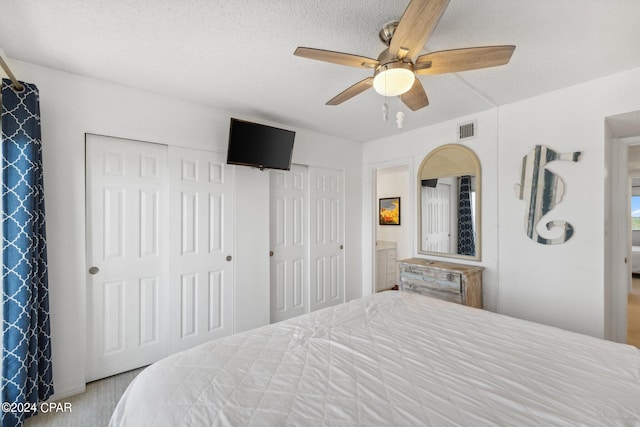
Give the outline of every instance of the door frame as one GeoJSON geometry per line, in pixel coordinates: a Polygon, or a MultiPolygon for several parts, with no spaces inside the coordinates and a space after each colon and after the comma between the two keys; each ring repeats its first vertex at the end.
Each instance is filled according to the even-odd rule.
{"type": "Polygon", "coordinates": [[[610,173],[605,184],[605,300],[604,338],[614,341],[623,343],[627,343],[627,297],[631,284],[631,241],[629,233],[630,227],[629,209],[630,197],[628,153],[629,147],[640,144],[640,136],[622,138],[611,138],[609,145],[607,167],[610,173]],[[606,231],[607,207],[612,207],[609,213],[611,230],[606,231]],[[628,206],[622,210],[621,206],[628,206]]]}
{"type": "Polygon", "coordinates": [[[406,214],[408,208],[409,216],[409,223],[406,225],[408,229],[407,233],[411,236],[412,248],[412,254],[417,254],[416,213],[415,205],[416,195],[415,168],[414,158],[410,157],[405,157],[397,159],[370,164],[371,190],[369,195],[370,199],[367,204],[370,206],[370,218],[372,222],[370,226],[370,235],[372,238],[369,244],[368,258],[366,248],[367,242],[363,242],[365,246],[363,248],[363,271],[370,271],[370,279],[363,276],[363,296],[369,295],[375,293],[376,273],[376,249],[378,218],[378,202],[377,197],[378,181],[377,177],[379,169],[387,169],[402,166],[406,166],[408,170],[410,184],[409,192],[410,198],[402,203],[407,205],[403,210],[406,214]]]}

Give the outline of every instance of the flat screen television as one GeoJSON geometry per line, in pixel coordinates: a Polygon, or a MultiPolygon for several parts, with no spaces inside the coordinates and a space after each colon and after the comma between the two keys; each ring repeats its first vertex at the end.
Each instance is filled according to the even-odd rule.
{"type": "Polygon", "coordinates": [[[269,126],[231,118],[229,136],[227,158],[227,164],[243,165],[255,167],[261,169],[273,169],[290,170],[295,132],[269,126]]]}

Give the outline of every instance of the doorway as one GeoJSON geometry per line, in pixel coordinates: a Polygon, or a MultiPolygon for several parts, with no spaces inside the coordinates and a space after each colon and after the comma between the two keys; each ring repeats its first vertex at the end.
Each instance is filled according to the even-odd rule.
{"type": "Polygon", "coordinates": [[[604,338],[623,343],[633,340],[634,330],[638,329],[640,319],[635,316],[632,281],[633,261],[633,241],[631,219],[631,206],[632,180],[634,176],[640,177],[640,149],[632,147],[640,146],[640,111],[637,111],[605,118],[606,128],[605,161],[609,172],[605,178],[605,264],[604,287],[605,319],[604,338]]]}
{"type": "MultiPolygon", "coordinates": [[[[630,186],[628,194],[630,195],[630,209],[631,251],[628,258],[631,272],[631,284],[627,297],[627,343],[640,348],[640,145],[633,144],[627,147],[627,159],[629,180],[630,186]]],[[[630,141],[632,144],[636,141],[630,141]]]]}
{"type": "Polygon", "coordinates": [[[413,257],[414,233],[413,224],[415,220],[414,210],[414,190],[411,163],[407,161],[391,164],[382,164],[373,167],[374,189],[374,204],[372,208],[374,213],[374,247],[373,268],[374,276],[372,292],[377,292],[390,289],[398,283],[398,273],[396,269],[397,261],[408,258],[413,257]],[[399,225],[382,224],[379,217],[380,199],[399,198],[399,225]]]}

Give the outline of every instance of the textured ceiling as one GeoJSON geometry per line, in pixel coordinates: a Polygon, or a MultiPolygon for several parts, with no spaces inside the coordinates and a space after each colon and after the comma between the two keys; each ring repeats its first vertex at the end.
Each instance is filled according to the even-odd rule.
{"type": "Polygon", "coordinates": [[[453,74],[420,77],[431,104],[418,112],[409,111],[395,98],[387,99],[392,115],[401,108],[406,114],[404,129],[398,130],[392,117],[386,124],[382,119],[383,97],[370,90],[337,107],[324,106],[325,102],[352,84],[370,75],[370,71],[309,60],[292,55],[298,45],[375,57],[384,48],[377,35],[384,23],[400,18],[409,0],[271,0],[27,0],[0,0],[0,45],[8,57],[216,107],[237,114],[327,133],[358,141],[366,141],[425,126],[640,66],[640,0],[539,0],[535,1],[491,0],[453,0],[423,52],[484,45],[513,44],[518,46],[508,66],[453,74]]]}

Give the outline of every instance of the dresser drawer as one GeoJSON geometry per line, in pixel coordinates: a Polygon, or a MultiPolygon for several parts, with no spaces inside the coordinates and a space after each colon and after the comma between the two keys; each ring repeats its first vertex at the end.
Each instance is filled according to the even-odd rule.
{"type": "Polygon", "coordinates": [[[428,288],[437,291],[455,294],[462,294],[462,279],[461,274],[453,272],[446,272],[434,270],[423,271],[419,270],[408,271],[407,266],[403,264],[400,276],[403,284],[405,283],[428,288]]]}
{"type": "Polygon", "coordinates": [[[460,304],[463,304],[463,296],[461,293],[457,294],[449,292],[445,292],[412,283],[408,283],[402,282],[402,290],[406,292],[418,293],[424,295],[460,304]]]}

